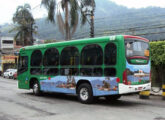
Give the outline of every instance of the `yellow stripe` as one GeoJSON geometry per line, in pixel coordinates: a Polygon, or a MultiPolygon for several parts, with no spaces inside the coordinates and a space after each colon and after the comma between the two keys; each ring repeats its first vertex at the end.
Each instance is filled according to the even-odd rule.
{"type": "Polygon", "coordinates": [[[165,97],[165,92],[162,92],[162,96],[165,97]]]}
{"type": "Polygon", "coordinates": [[[165,89],[165,84],[163,84],[162,87],[162,89],[165,89]]]}
{"type": "Polygon", "coordinates": [[[150,91],[142,91],[138,94],[140,95],[149,96],[150,95],[150,91]]]}

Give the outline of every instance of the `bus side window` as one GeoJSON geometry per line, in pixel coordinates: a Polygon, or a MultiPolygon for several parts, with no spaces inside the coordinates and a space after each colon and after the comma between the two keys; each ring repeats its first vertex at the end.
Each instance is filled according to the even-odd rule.
{"type": "Polygon", "coordinates": [[[113,43],[108,43],[105,48],[105,52],[104,55],[105,53],[105,58],[104,63],[107,65],[114,65],[118,62],[116,62],[117,58],[116,60],[117,56],[117,48],[115,44],[113,43]]]}
{"type": "Polygon", "coordinates": [[[34,50],[31,56],[31,66],[30,73],[34,75],[38,75],[42,74],[42,68],[41,70],[42,60],[42,54],[40,50],[34,50]]]}
{"type": "Polygon", "coordinates": [[[92,76],[92,69],[90,68],[81,68],[80,71],[80,75],[83,76],[92,76]]]}
{"type": "Polygon", "coordinates": [[[102,49],[99,45],[95,44],[91,44],[93,45],[88,45],[83,48],[81,55],[81,64],[84,65],[102,65],[103,61],[103,53],[102,49]]]}
{"type": "Polygon", "coordinates": [[[77,48],[73,46],[71,47],[67,47],[63,48],[62,53],[61,51],[60,62],[61,68],[60,73],[61,75],[70,76],[74,76],[79,75],[79,71],[78,67],[79,63],[79,52],[77,48]]]}
{"type": "Polygon", "coordinates": [[[66,76],[74,76],[79,75],[79,71],[78,68],[61,68],[60,74],[66,76]]]}
{"type": "Polygon", "coordinates": [[[105,68],[104,71],[104,75],[107,76],[116,76],[116,69],[114,68],[105,68]]]}
{"type": "Polygon", "coordinates": [[[77,48],[75,47],[66,47],[62,50],[61,54],[60,63],[62,66],[67,65],[78,65],[79,63],[79,52],[77,48]]]}
{"type": "Polygon", "coordinates": [[[19,74],[24,72],[28,70],[28,56],[19,56],[19,61],[18,68],[18,72],[19,74]]]}
{"type": "Polygon", "coordinates": [[[103,71],[101,67],[101,66],[103,63],[103,51],[101,47],[99,45],[95,44],[90,44],[92,45],[86,45],[83,49],[81,53],[81,63],[82,67],[80,71],[80,75],[85,76],[101,76],[103,75],[103,71]],[[85,66],[88,65],[88,67],[85,66]]]}
{"type": "Polygon", "coordinates": [[[46,75],[53,75],[54,76],[59,74],[58,66],[59,64],[59,53],[57,49],[55,48],[49,48],[45,51],[43,59],[43,67],[44,65],[43,74],[46,75]]]}

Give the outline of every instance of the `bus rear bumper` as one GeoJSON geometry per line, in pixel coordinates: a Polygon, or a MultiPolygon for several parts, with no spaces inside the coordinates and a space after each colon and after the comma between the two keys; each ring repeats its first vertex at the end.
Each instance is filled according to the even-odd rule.
{"type": "Polygon", "coordinates": [[[151,83],[144,84],[140,85],[126,85],[122,83],[119,83],[119,94],[122,94],[131,93],[143,91],[152,89],[151,88],[151,83]]]}

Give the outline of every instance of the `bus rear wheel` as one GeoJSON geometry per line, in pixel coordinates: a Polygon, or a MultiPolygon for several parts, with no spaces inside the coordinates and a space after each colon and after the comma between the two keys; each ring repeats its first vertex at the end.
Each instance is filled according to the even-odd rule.
{"type": "Polygon", "coordinates": [[[93,102],[93,93],[91,85],[87,83],[85,83],[81,84],[78,88],[78,92],[77,90],[78,95],[78,99],[81,103],[85,104],[89,104],[93,102]]]}
{"type": "Polygon", "coordinates": [[[122,95],[113,95],[109,96],[105,96],[106,100],[109,101],[114,101],[118,100],[121,96],[122,95]]]}
{"type": "Polygon", "coordinates": [[[37,96],[41,95],[40,87],[37,81],[35,81],[32,88],[33,88],[33,94],[37,96]]]}

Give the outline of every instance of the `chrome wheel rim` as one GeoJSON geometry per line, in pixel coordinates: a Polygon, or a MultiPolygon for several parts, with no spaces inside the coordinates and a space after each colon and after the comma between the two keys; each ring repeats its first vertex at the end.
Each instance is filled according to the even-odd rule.
{"type": "Polygon", "coordinates": [[[87,100],[89,96],[88,89],[86,88],[82,88],[80,91],[80,98],[84,101],[86,101],[87,100]]]}
{"type": "Polygon", "coordinates": [[[33,89],[34,93],[37,93],[38,91],[38,84],[34,84],[33,89]]]}

